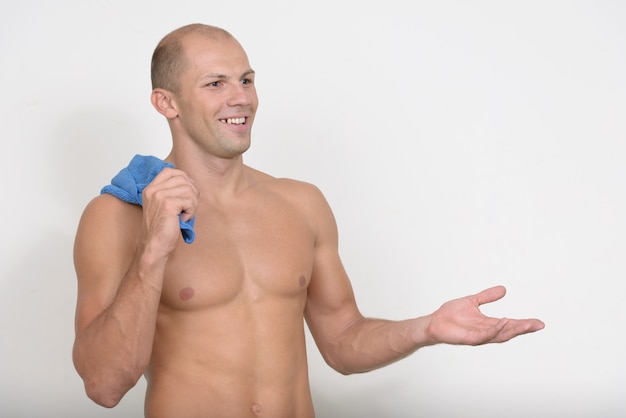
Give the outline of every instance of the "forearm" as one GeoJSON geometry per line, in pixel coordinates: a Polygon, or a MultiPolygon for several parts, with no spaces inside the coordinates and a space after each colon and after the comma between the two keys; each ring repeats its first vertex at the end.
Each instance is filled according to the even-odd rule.
{"type": "Polygon", "coordinates": [[[78,335],[74,345],[73,358],[76,369],[84,381],[87,394],[96,402],[105,406],[114,406],[128,390],[134,386],[147,366],[151,355],[162,283],[163,266],[146,263],[141,258],[132,263],[111,304],[99,315],[78,335]]]}
{"type": "Polygon", "coordinates": [[[325,351],[326,359],[332,367],[341,373],[346,374],[367,372],[387,365],[406,357],[422,347],[434,343],[428,340],[426,332],[428,316],[415,319],[396,321],[368,318],[360,318],[348,326],[325,351]]]}

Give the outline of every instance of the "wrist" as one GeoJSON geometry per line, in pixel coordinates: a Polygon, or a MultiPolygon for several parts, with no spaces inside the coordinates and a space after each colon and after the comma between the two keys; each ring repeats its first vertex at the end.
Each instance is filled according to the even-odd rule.
{"type": "Polygon", "coordinates": [[[144,280],[152,283],[160,290],[162,286],[163,277],[166,265],[169,257],[169,253],[163,251],[163,247],[155,243],[148,242],[138,247],[135,256],[135,262],[138,276],[144,280]]]}
{"type": "Polygon", "coordinates": [[[438,342],[432,333],[430,327],[432,318],[432,314],[420,317],[419,317],[414,320],[413,334],[414,342],[418,347],[423,347],[437,344],[438,342]]]}

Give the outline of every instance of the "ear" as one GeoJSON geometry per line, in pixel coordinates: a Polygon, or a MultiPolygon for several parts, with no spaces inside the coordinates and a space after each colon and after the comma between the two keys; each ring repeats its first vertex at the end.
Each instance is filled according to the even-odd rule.
{"type": "Polygon", "coordinates": [[[173,99],[173,95],[170,91],[159,88],[152,90],[151,98],[151,102],[154,107],[159,113],[163,115],[168,119],[172,119],[178,116],[175,102],[173,99]]]}

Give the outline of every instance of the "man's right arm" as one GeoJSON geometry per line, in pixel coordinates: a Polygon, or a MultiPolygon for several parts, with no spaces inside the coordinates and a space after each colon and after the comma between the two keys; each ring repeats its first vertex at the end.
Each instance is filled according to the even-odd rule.
{"type": "Polygon", "coordinates": [[[102,406],[114,407],[129,389],[133,387],[146,369],[150,359],[165,267],[169,255],[181,239],[178,214],[182,212],[186,221],[194,214],[197,203],[197,194],[190,180],[179,170],[166,169],[144,190],[143,209],[124,203],[109,195],[99,196],[88,205],[81,219],[77,232],[74,251],[75,266],[78,280],[78,296],[76,312],[76,336],[73,353],[74,364],[85,385],[88,396],[102,406]]]}

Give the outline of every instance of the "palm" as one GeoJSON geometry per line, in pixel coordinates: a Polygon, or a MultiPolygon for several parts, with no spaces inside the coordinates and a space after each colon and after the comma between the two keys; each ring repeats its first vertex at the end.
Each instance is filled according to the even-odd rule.
{"type": "Polygon", "coordinates": [[[432,314],[428,328],[428,333],[435,342],[440,343],[474,345],[507,341],[516,336],[542,329],[544,325],[541,321],[534,319],[527,319],[523,320],[487,317],[479,309],[480,305],[501,299],[506,293],[505,287],[498,286],[483,291],[477,294],[454,300],[445,303],[436,311],[432,314]]]}

